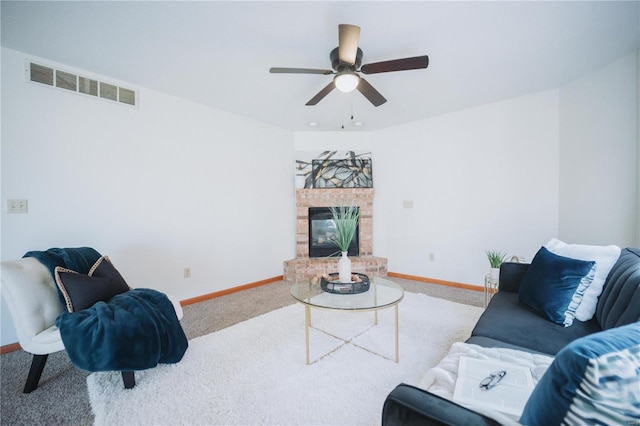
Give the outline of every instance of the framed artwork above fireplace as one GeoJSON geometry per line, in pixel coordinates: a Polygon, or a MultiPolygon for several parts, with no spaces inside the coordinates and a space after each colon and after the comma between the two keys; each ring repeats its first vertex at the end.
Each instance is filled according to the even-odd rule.
{"type": "Polygon", "coordinates": [[[373,188],[371,152],[341,151],[325,151],[320,153],[296,152],[296,184],[298,188],[373,188]]]}
{"type": "Polygon", "coordinates": [[[327,159],[323,160],[317,159],[312,160],[312,175],[314,188],[373,188],[371,158],[354,158],[352,159],[340,159],[342,160],[327,159]]]}

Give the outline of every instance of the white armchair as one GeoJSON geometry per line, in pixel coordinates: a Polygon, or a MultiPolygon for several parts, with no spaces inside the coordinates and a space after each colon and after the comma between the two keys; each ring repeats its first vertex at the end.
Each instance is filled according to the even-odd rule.
{"type": "MultiPolygon", "coordinates": [[[[37,388],[38,384],[49,354],[57,352],[65,349],[60,333],[55,324],[58,316],[63,312],[64,308],[59,299],[57,287],[52,276],[47,267],[34,258],[29,257],[16,260],[0,262],[0,292],[5,301],[13,320],[18,338],[18,342],[24,351],[33,354],[33,359],[24,389],[24,393],[29,393],[37,388]]],[[[122,371],[125,388],[132,388],[135,384],[134,371],[122,371]]],[[[178,319],[183,318],[183,310],[178,300],[174,297],[168,296],[174,306],[178,319]]]]}
{"type": "Polygon", "coordinates": [[[16,330],[20,346],[27,352],[33,354],[33,359],[23,393],[28,393],[36,389],[49,354],[57,352],[65,349],[58,329],[55,325],[56,318],[63,312],[63,307],[59,300],[56,285],[49,271],[44,265],[34,258],[25,258],[17,260],[0,262],[1,274],[1,293],[11,314],[16,330]]]}

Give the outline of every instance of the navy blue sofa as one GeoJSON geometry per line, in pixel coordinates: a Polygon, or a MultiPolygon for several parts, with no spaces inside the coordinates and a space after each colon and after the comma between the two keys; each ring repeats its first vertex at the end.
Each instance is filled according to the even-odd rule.
{"type": "MultiPolygon", "coordinates": [[[[608,275],[593,318],[585,322],[577,321],[570,327],[564,327],[550,321],[519,301],[518,294],[520,284],[529,266],[524,263],[504,263],[500,269],[499,289],[479,319],[467,342],[485,347],[504,347],[555,356],[566,345],[582,336],[640,321],[640,249],[627,248],[622,250],[620,256],[608,275]]],[[[426,391],[406,384],[399,384],[387,397],[383,408],[382,425],[489,425],[498,424],[493,420],[426,391]]]]}

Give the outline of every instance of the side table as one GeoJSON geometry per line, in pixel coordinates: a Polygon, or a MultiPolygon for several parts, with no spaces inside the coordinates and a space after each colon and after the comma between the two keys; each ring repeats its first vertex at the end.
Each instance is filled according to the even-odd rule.
{"type": "Polygon", "coordinates": [[[499,286],[499,282],[497,278],[493,278],[489,274],[485,275],[484,284],[485,306],[486,307],[494,294],[498,292],[499,286]]]}

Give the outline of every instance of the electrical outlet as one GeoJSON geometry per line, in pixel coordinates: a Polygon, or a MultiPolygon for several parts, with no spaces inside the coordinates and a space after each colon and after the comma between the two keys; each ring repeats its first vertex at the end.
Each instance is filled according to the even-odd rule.
{"type": "Polygon", "coordinates": [[[191,278],[191,268],[189,267],[185,267],[184,270],[184,278],[191,278]]]}
{"type": "Polygon", "coordinates": [[[26,214],[28,211],[28,201],[25,199],[8,199],[7,202],[7,213],[12,214],[26,214]]]}
{"type": "Polygon", "coordinates": [[[403,203],[403,208],[409,209],[413,208],[413,200],[404,200],[403,203]]]}
{"type": "Polygon", "coordinates": [[[434,253],[429,253],[428,257],[430,262],[434,262],[435,261],[435,257],[434,253]]]}

